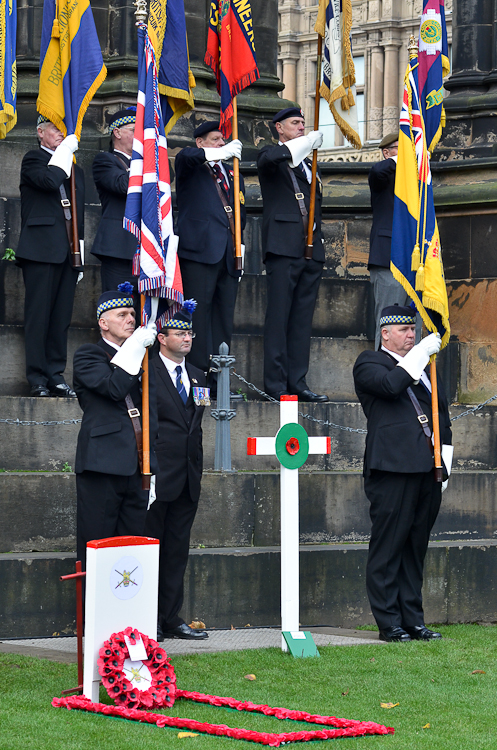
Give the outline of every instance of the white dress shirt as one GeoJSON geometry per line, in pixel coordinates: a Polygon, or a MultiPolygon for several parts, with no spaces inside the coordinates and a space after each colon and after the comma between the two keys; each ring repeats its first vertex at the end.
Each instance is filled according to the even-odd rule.
{"type": "Polygon", "coordinates": [[[176,389],[176,385],[177,375],[176,368],[179,364],[182,368],[181,379],[188,398],[190,391],[190,381],[187,372],[184,357],[181,363],[176,362],[171,360],[159,352],[159,355],[167,370],[171,378],[173,384],[176,389]]]}

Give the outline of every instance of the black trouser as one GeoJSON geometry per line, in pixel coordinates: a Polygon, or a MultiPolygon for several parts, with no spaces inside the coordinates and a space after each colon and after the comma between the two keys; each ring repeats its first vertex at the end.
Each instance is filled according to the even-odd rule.
{"type": "Polygon", "coordinates": [[[155,501],[148,511],[145,526],[145,535],[160,539],[159,584],[159,602],[158,609],[160,626],[166,631],[173,629],[184,622],[178,615],[183,603],[184,593],[183,581],[188,560],[191,528],[196,514],[198,503],[194,503],[190,498],[187,482],[180,496],[172,502],[155,501]]]}
{"type": "Polygon", "coordinates": [[[63,383],[67,357],[67,339],[72,313],[78,270],[73,269],[68,257],[62,264],[46,263],[20,259],[25,288],[24,329],[26,365],[26,376],[30,386],[42,385],[51,387],[63,383]]]}
{"type": "Polygon", "coordinates": [[[423,565],[428,545],[430,533],[438,514],[441,501],[441,484],[435,481],[433,471],[426,473],[402,474],[373,470],[364,482],[365,492],[370,502],[370,513],[372,527],[366,575],[367,591],[372,611],[380,630],[393,626],[411,627],[424,625],[422,602],[423,565]]]}
{"type": "Polygon", "coordinates": [[[101,264],[101,276],[102,292],[117,290],[118,285],[127,281],[133,285],[134,308],[136,313],[137,325],[141,324],[140,311],[140,297],[138,291],[138,277],[132,274],[133,261],[124,259],[107,256],[99,256],[101,264]]]}
{"type": "Polygon", "coordinates": [[[81,560],[84,570],[86,566],[86,544],[92,540],[126,535],[137,536],[143,535],[148,503],[148,491],[142,490],[142,479],[139,469],[132,476],[124,476],[88,471],[76,474],[77,502],[77,559],[81,560]]]}
{"type": "Polygon", "coordinates": [[[188,360],[192,364],[205,372],[210,368],[210,354],[218,354],[220,344],[224,342],[230,347],[233,328],[234,311],[238,287],[238,279],[231,276],[228,272],[225,256],[217,264],[208,264],[191,261],[180,258],[180,263],[185,299],[192,298],[197,301],[197,307],[193,319],[193,327],[196,334],[188,360]]]}
{"type": "Polygon", "coordinates": [[[306,378],[309,365],[312,320],[324,262],[294,258],[266,253],[267,303],[264,332],[264,383],[266,392],[273,393],[284,391],[297,394],[307,389],[306,378]]]}

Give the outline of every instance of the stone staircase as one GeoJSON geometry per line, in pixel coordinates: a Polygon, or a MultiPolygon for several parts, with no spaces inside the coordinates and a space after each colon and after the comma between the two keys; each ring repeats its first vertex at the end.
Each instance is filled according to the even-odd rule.
{"type": "MultiPolygon", "coordinates": [[[[20,271],[13,263],[1,261],[0,344],[3,353],[0,386],[0,637],[43,636],[74,631],[74,587],[57,579],[74,568],[76,492],[73,465],[81,412],[77,403],[60,399],[30,399],[24,377],[23,326],[23,286],[20,271]],[[6,419],[48,424],[32,426],[2,422],[6,419]]],[[[231,421],[233,473],[214,472],[215,422],[206,409],[204,424],[205,472],[199,509],[193,530],[191,558],[186,577],[184,617],[200,618],[210,627],[279,624],[279,466],[275,458],[246,456],[246,437],[275,434],[279,424],[279,406],[262,400],[233,376],[231,388],[246,393],[247,401],[236,402],[237,417],[231,421]]],[[[373,621],[365,593],[364,575],[369,531],[368,507],[361,479],[364,434],[328,427],[300,418],[310,435],[332,435],[332,456],[311,456],[301,471],[301,624],[352,627],[373,621]]],[[[473,415],[454,422],[455,470],[444,498],[426,562],[425,591],[426,616],[428,622],[496,621],[497,528],[495,524],[497,411],[490,405],[473,415]]],[[[299,411],[313,418],[362,431],[366,422],[354,393],[351,370],[358,353],[372,344],[367,337],[369,286],[364,266],[368,225],[367,216],[343,218],[329,213],[325,227],[327,262],[314,318],[309,387],[329,394],[332,402],[322,405],[300,404],[299,411]],[[345,234],[349,237],[346,261],[339,243],[345,234]]],[[[246,270],[239,287],[232,352],[236,358],[235,369],[248,381],[262,388],[262,335],[266,289],[260,257],[260,204],[248,170],[249,219],[246,270]]],[[[68,382],[72,377],[72,353],[82,343],[99,338],[94,316],[100,288],[99,267],[91,259],[82,282],[78,285],[69,339],[68,382]]],[[[456,399],[462,370],[457,340],[442,353],[439,366],[452,401],[456,399]]],[[[89,246],[99,213],[90,195],[88,210],[89,246]]],[[[10,218],[18,215],[18,200],[7,200],[10,218]]],[[[14,229],[5,244],[15,247],[14,229]]],[[[453,406],[452,417],[468,407],[453,406]]]]}

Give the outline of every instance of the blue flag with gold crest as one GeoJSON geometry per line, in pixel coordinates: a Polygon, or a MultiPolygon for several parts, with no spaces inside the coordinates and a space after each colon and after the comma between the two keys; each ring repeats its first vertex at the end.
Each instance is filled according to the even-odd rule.
{"type": "Polygon", "coordinates": [[[429,332],[440,333],[443,347],[449,342],[450,334],[448,300],[444,274],[440,241],[434,205],[432,179],[422,107],[419,98],[418,76],[419,70],[418,59],[416,55],[410,60],[405,77],[402,110],[400,116],[391,247],[391,270],[395,279],[401,284],[414,303],[429,332]]]}
{"type": "Polygon", "coordinates": [[[96,91],[106,77],[106,69],[104,65],[89,0],[44,0],[43,20],[40,57],[40,77],[37,110],[66,135],[75,134],[80,140],[83,117],[96,91]]]}
{"type": "Polygon", "coordinates": [[[0,0],[0,139],[5,138],[8,132],[15,126],[17,119],[16,103],[17,91],[16,50],[16,23],[17,13],[16,0],[0,0]]]}

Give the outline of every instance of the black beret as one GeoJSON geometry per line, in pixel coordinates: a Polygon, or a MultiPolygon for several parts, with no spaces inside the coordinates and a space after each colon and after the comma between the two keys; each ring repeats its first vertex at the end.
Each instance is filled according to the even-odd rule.
{"type": "Polygon", "coordinates": [[[198,138],[202,137],[207,134],[214,131],[220,131],[220,121],[209,121],[203,123],[196,128],[194,132],[194,137],[198,138]]]}
{"type": "Polygon", "coordinates": [[[290,117],[300,117],[304,118],[304,114],[301,108],[297,107],[291,107],[279,111],[273,118],[272,121],[275,124],[290,117]]]}
{"type": "Polygon", "coordinates": [[[409,306],[402,306],[395,304],[396,305],[388,306],[382,309],[380,320],[380,327],[391,324],[402,325],[414,325],[416,322],[416,318],[417,310],[409,306]]]}
{"type": "Polygon", "coordinates": [[[135,106],[120,110],[114,113],[111,117],[109,121],[109,133],[113,132],[114,128],[123,126],[127,124],[135,123],[136,117],[136,108],[135,106]]]}
{"type": "Polygon", "coordinates": [[[133,288],[132,284],[128,282],[123,283],[118,285],[117,290],[104,292],[99,297],[97,308],[97,320],[101,318],[102,313],[108,310],[113,309],[127,307],[133,307],[133,296],[132,294],[133,288]]]}

